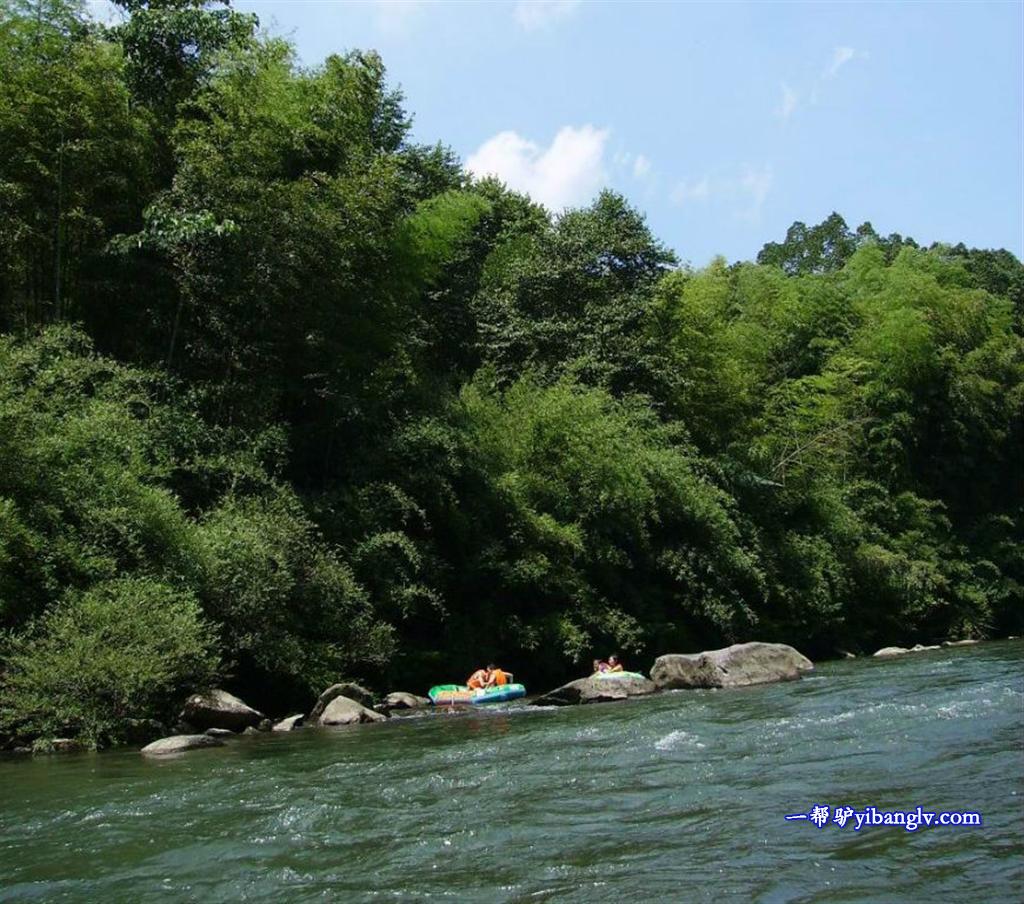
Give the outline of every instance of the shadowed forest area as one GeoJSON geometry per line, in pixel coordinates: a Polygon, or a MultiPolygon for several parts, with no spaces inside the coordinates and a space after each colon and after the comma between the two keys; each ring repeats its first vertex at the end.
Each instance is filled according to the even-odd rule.
{"type": "Polygon", "coordinates": [[[129,15],[117,26],[96,25],[73,0],[4,0],[0,28],[0,737],[73,736],[101,746],[131,740],[153,720],[172,719],[186,693],[216,680],[267,712],[305,703],[339,677],[420,692],[494,658],[535,687],[581,673],[594,656],[617,650],[630,662],[752,639],[792,643],[810,655],[1024,631],[1022,439],[1024,267],[1011,252],[917,243],[833,216],[813,227],[798,223],[751,262],[682,266],[624,197],[605,191],[588,207],[553,214],[494,180],[471,180],[451,150],[413,143],[409,118],[376,53],[354,51],[303,69],[288,42],[262,33],[254,17],[202,0],[117,0],[129,15]]]}

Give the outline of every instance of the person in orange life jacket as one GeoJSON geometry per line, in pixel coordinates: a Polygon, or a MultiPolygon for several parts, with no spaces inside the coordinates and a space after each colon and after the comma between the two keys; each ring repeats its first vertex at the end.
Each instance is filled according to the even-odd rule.
{"type": "Polygon", "coordinates": [[[471,689],[481,689],[508,684],[512,674],[499,669],[492,662],[484,669],[479,669],[472,674],[467,682],[467,686],[471,689]]]}

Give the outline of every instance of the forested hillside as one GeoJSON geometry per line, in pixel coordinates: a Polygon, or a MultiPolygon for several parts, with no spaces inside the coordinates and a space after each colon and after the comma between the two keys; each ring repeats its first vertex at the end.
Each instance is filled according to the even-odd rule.
{"type": "Polygon", "coordinates": [[[109,29],[90,22],[73,0],[4,0],[0,26],[0,736],[77,735],[100,745],[126,740],[177,710],[185,692],[218,680],[270,712],[303,701],[342,676],[418,692],[495,658],[537,690],[615,649],[641,667],[653,656],[751,639],[787,641],[816,657],[898,643],[1019,633],[1024,627],[1024,476],[1024,266],[1009,252],[917,243],[832,217],[816,227],[798,223],[751,262],[684,267],[625,199],[606,191],[587,208],[552,213],[492,180],[471,180],[450,150],[413,143],[409,117],[375,53],[355,51],[303,69],[286,41],[264,35],[253,18],[202,0],[117,0],[129,17],[109,29]]]}

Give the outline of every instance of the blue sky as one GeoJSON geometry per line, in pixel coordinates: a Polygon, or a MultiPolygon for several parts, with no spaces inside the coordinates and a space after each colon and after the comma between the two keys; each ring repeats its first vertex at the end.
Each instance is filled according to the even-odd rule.
{"type": "Polygon", "coordinates": [[[604,185],[620,191],[646,213],[653,231],[684,260],[700,266],[719,253],[731,259],[752,258],[765,241],[779,239],[792,221],[818,222],[836,209],[854,226],[868,218],[880,232],[898,231],[925,243],[947,241],[1006,248],[1024,257],[1024,36],[1024,3],[770,3],[468,2],[289,0],[234,0],[236,8],[256,12],[267,30],[293,38],[303,64],[314,65],[330,53],[353,48],[377,48],[414,117],[415,140],[448,143],[475,172],[494,172],[554,209],[586,203],[604,185]]]}

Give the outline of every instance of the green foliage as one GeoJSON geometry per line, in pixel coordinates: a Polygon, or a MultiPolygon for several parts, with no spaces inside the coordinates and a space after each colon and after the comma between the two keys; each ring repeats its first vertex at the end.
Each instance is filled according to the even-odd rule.
{"type": "Polygon", "coordinates": [[[98,583],[84,593],[72,592],[5,645],[5,671],[0,681],[0,731],[14,735],[79,738],[95,746],[123,740],[141,729],[143,720],[171,721],[185,695],[198,687],[207,687],[217,674],[218,661],[210,627],[203,621],[196,598],[157,581],[144,578],[123,578],[98,583]]]}
{"type": "Polygon", "coordinates": [[[651,341],[645,326],[656,281],[674,261],[674,256],[652,237],[641,216],[620,197],[604,191],[589,209],[568,211],[542,231],[513,235],[498,245],[490,255],[474,306],[480,326],[484,362],[492,367],[502,383],[512,382],[526,369],[553,380],[567,374],[617,393],[659,393],[666,378],[658,348],[651,341]]]}
{"type": "Polygon", "coordinates": [[[199,533],[204,566],[203,595],[205,610],[221,627],[224,649],[251,669],[304,689],[306,693],[318,693],[339,674],[359,674],[361,670],[385,664],[393,651],[392,631],[376,619],[366,593],[337,554],[325,546],[294,496],[281,491],[267,498],[241,499],[229,498],[205,518],[199,533]]]}

